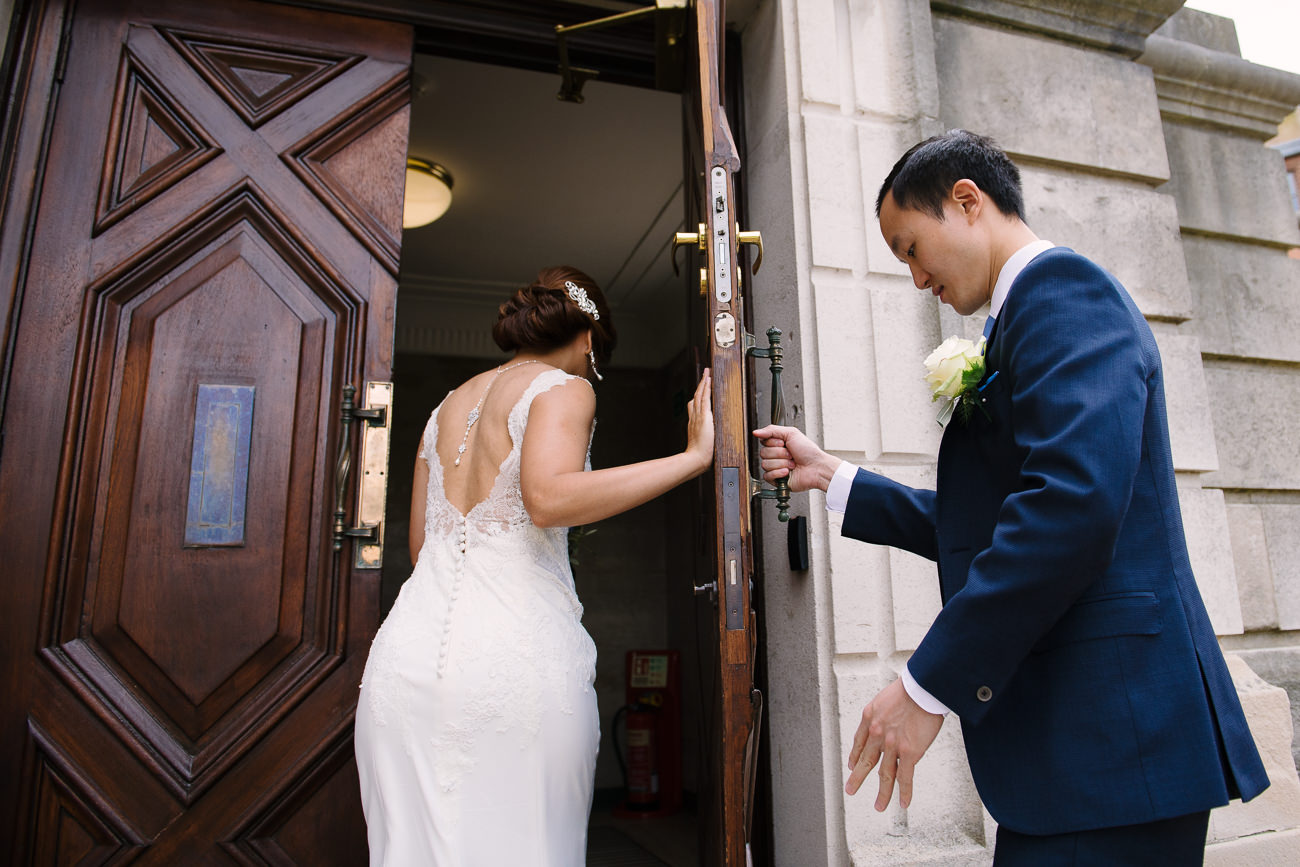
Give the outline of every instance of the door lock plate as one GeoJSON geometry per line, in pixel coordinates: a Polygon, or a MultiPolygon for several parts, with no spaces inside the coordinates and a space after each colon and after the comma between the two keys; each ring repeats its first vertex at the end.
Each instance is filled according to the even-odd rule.
{"type": "Polygon", "coordinates": [[[714,235],[711,240],[714,247],[715,297],[719,303],[728,303],[732,300],[731,271],[732,226],[728,218],[729,208],[727,183],[728,175],[726,168],[717,165],[711,171],[711,200],[713,209],[712,222],[714,235]]]}
{"type": "Polygon", "coordinates": [[[730,313],[722,312],[715,317],[714,329],[715,333],[715,341],[719,347],[724,348],[732,346],[736,339],[736,320],[730,313]]]}

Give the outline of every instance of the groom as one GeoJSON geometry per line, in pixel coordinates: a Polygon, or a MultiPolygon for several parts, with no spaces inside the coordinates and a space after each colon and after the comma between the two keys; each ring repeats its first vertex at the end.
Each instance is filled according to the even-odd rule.
{"type": "Polygon", "coordinates": [[[846,792],[854,794],[873,767],[879,771],[878,811],[886,808],[896,781],[903,806],[911,801],[913,770],[950,711],[960,719],[970,766],[981,798],[999,825],[994,865],[1202,863],[1209,810],[1239,796],[1249,801],[1269,784],[1189,565],[1171,459],[1160,358],[1150,328],[1124,288],[1109,273],[1071,250],[1041,240],[1025,225],[1018,169],[990,139],[957,129],[915,145],[892,167],[875,205],[884,238],[919,287],[966,316],[989,303],[985,377],[970,395],[978,407],[949,421],[938,454],[936,491],[913,489],[831,457],[795,428],[770,426],[755,432],[766,479],[788,476],[793,490],[824,489],[828,508],[844,512],[842,535],[913,552],[937,561],[943,608],[901,674],[866,706],[851,749],[846,792]]]}

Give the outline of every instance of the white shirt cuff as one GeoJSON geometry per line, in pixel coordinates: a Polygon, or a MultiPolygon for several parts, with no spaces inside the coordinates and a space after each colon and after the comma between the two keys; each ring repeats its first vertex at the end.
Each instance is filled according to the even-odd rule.
{"type": "Polygon", "coordinates": [[[913,701],[925,711],[933,714],[946,715],[950,712],[949,708],[920,686],[905,665],[900,674],[906,692],[913,701]]]}
{"type": "Polygon", "coordinates": [[[825,500],[825,504],[827,509],[841,514],[845,512],[850,491],[855,477],[859,468],[848,461],[842,461],[828,485],[825,500]]]}

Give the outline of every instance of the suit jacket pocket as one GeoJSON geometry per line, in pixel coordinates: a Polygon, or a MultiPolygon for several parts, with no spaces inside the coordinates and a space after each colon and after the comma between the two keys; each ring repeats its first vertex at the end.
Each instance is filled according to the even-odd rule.
{"type": "Polygon", "coordinates": [[[1160,633],[1162,625],[1157,596],[1153,591],[1132,591],[1084,598],[1076,602],[1056,624],[1033,648],[1033,652],[1042,653],[1067,644],[1103,638],[1130,635],[1155,635],[1160,633]]]}

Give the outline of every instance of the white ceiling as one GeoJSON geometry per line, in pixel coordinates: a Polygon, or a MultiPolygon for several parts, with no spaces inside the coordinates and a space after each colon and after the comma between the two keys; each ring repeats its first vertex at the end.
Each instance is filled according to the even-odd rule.
{"type": "Polygon", "coordinates": [[[587,271],[606,292],[620,339],[615,365],[659,367],[684,345],[684,282],[672,274],[668,241],[683,224],[681,106],[680,95],[591,81],[586,83],[582,105],[557,100],[560,76],[418,54],[415,61],[409,154],[444,165],[454,177],[453,202],[447,214],[433,224],[404,232],[398,314],[398,351],[492,356],[496,351],[487,338],[498,304],[546,265],[570,264],[587,271]]]}

